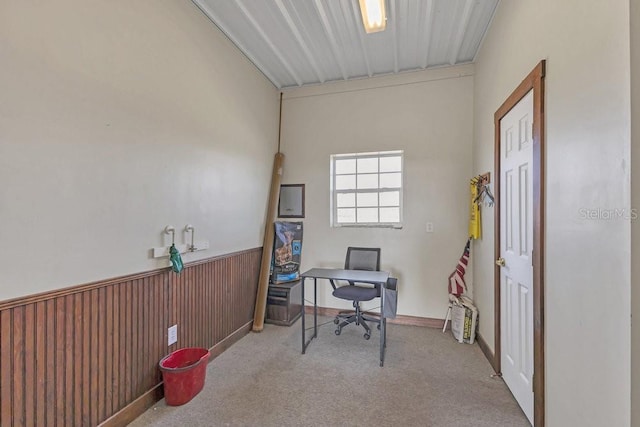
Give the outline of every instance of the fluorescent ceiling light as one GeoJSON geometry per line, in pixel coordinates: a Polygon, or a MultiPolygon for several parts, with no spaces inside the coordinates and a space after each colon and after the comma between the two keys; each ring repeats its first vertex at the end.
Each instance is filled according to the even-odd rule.
{"type": "Polygon", "coordinates": [[[359,0],[362,17],[366,33],[370,33],[382,31],[386,29],[386,23],[385,0],[359,0]]]}

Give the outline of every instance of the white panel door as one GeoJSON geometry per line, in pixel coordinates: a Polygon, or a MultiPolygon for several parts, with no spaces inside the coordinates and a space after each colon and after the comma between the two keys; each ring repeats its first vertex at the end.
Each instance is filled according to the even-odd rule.
{"type": "Polygon", "coordinates": [[[500,183],[500,229],[501,298],[501,364],[503,378],[531,423],[533,423],[533,277],[532,254],[533,243],[532,198],[532,151],[533,91],[531,91],[508,113],[500,121],[501,178],[500,183]]]}

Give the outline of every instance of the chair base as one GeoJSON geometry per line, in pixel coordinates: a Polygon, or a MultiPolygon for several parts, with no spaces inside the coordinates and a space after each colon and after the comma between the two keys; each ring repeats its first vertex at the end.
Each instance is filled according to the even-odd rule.
{"type": "Polygon", "coordinates": [[[358,303],[354,303],[356,311],[347,311],[338,313],[333,321],[337,326],[335,333],[336,335],[340,335],[343,327],[354,323],[361,326],[365,329],[364,338],[368,340],[371,336],[371,329],[367,322],[378,323],[377,329],[380,329],[380,317],[373,317],[362,311],[358,303]]]}

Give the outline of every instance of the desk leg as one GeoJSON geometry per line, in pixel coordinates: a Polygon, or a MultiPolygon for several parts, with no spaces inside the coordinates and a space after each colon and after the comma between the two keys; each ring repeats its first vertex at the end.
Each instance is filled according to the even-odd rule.
{"type": "Polygon", "coordinates": [[[317,323],[317,278],[314,278],[314,338],[318,337],[317,336],[317,332],[318,328],[317,323]]]}
{"type": "Polygon", "coordinates": [[[317,278],[314,278],[314,331],[311,337],[307,343],[306,339],[305,304],[305,279],[303,279],[301,284],[302,288],[301,290],[302,318],[302,354],[305,354],[306,349],[312,340],[317,337],[318,326],[317,321],[317,278]]]}
{"type": "MultiPolygon", "coordinates": [[[[385,290],[381,289],[381,297],[380,320],[380,324],[381,328],[380,335],[380,366],[382,367],[384,364],[384,357],[386,345],[386,319],[384,316],[384,306],[385,300],[384,295],[384,291],[385,290]]],[[[384,287],[384,284],[380,284],[381,288],[384,287]]]]}
{"type": "Polygon", "coordinates": [[[301,305],[302,313],[301,317],[302,331],[301,335],[302,339],[302,354],[305,354],[306,345],[305,338],[305,291],[304,293],[305,287],[305,282],[306,278],[303,278],[301,284],[301,305]]]}
{"type": "Polygon", "coordinates": [[[386,318],[384,318],[384,328],[385,326],[384,333],[384,346],[386,350],[386,337],[387,339],[386,331],[387,333],[386,326],[386,318]]]}

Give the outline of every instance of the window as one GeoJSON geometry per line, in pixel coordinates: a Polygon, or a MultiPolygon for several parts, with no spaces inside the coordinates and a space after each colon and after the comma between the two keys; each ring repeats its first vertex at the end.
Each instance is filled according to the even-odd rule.
{"type": "Polygon", "coordinates": [[[402,223],[402,187],[403,151],[382,152],[347,154],[336,154],[331,156],[331,193],[332,198],[331,219],[332,226],[385,226],[400,227],[402,223]]]}

